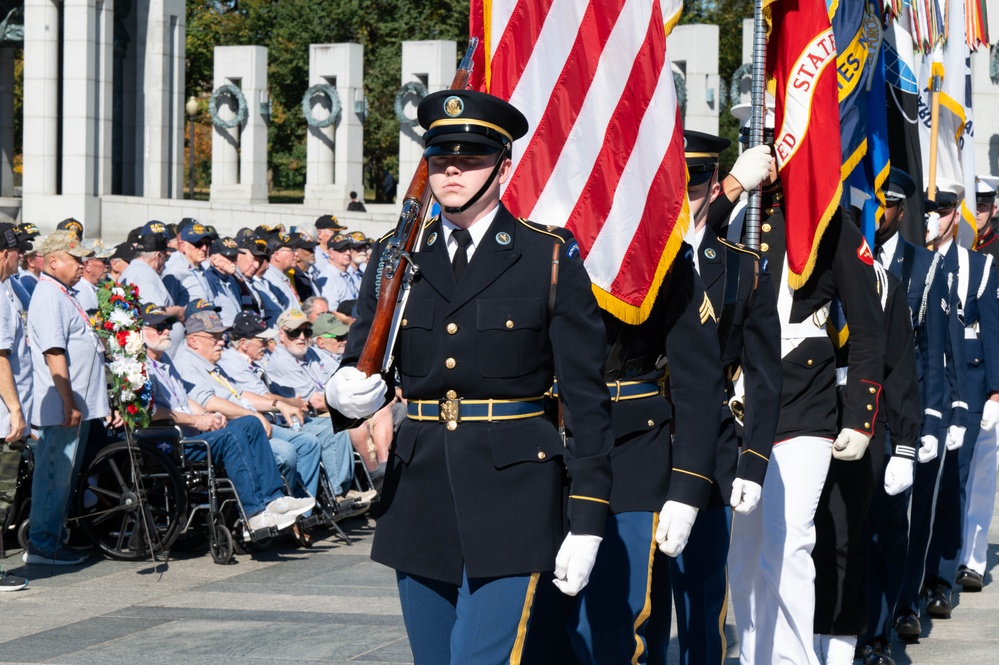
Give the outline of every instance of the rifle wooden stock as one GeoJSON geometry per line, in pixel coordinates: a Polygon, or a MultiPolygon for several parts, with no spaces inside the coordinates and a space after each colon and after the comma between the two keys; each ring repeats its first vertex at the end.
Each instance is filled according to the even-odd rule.
{"type": "MultiPolygon", "coordinates": [[[[388,351],[389,341],[392,337],[392,326],[401,291],[409,271],[409,253],[413,250],[423,222],[423,213],[428,205],[431,195],[428,185],[428,169],[426,160],[421,160],[407,190],[395,232],[382,248],[377,269],[382,271],[376,310],[368,336],[356,367],[368,376],[381,372],[383,361],[388,351]]],[[[467,88],[472,66],[472,57],[478,42],[478,38],[472,38],[449,89],[458,90],[467,88]]]]}

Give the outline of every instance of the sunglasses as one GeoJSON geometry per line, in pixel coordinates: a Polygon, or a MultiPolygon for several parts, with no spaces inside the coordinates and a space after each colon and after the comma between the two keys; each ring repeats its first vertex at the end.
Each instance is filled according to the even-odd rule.
{"type": "Polygon", "coordinates": [[[303,336],[307,338],[311,338],[313,332],[311,328],[304,326],[294,330],[283,329],[286,335],[291,339],[297,339],[303,336]]]}

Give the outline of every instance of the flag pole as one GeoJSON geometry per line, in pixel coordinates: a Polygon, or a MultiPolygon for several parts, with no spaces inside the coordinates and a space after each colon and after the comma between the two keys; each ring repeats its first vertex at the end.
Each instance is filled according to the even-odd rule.
{"type": "MultiPolygon", "coordinates": [[[[765,100],[766,28],[763,16],[763,0],[754,0],[754,21],[751,90],[751,106],[749,146],[753,147],[764,142],[765,100]]],[[[759,248],[760,240],[760,212],[762,205],[762,185],[758,185],[749,194],[744,222],[745,244],[750,248],[755,250],[759,248]]]]}
{"type": "Polygon", "coordinates": [[[931,103],[931,118],[927,194],[927,198],[931,201],[936,201],[936,179],[939,121],[940,93],[942,85],[942,79],[939,73],[934,72],[930,81],[931,103]]]}

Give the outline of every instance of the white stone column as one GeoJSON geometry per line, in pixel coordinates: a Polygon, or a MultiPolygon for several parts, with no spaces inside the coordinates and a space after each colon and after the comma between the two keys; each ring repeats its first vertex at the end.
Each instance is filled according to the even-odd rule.
{"type": "Polygon", "coordinates": [[[141,114],[138,119],[142,124],[141,185],[137,182],[136,195],[154,198],[177,198],[182,194],[184,93],[184,72],[185,6],[183,0],[148,0],[134,4],[137,21],[136,49],[144,55],[140,76],[142,81],[141,114]]]}
{"type": "MultiPolygon", "coordinates": [[[[456,70],[457,56],[457,46],[455,41],[431,40],[433,41],[403,41],[402,46],[402,84],[420,80],[430,93],[450,87],[456,70]]],[[[398,187],[396,201],[399,202],[406,192],[424,150],[422,138],[423,130],[418,124],[412,127],[400,126],[398,187]]],[[[415,108],[407,106],[405,112],[410,118],[416,119],[415,108]]]]}
{"type": "Polygon", "coordinates": [[[14,197],[13,170],[14,142],[14,48],[0,48],[0,197],[14,197]]]}
{"type": "MultiPolygon", "coordinates": [[[[999,107],[999,87],[992,83],[989,73],[990,65],[990,50],[988,46],[984,46],[972,55],[972,83],[974,118],[976,175],[999,175],[999,115],[992,110],[999,107]]],[[[999,31],[991,25],[999,14],[999,0],[987,0],[987,10],[993,19],[990,23],[990,44],[999,31]]]]}
{"type": "MultiPolygon", "coordinates": [[[[237,127],[230,129],[213,128],[211,200],[218,201],[249,203],[267,203],[267,126],[260,112],[260,104],[267,101],[267,48],[258,46],[228,46],[214,48],[214,69],[213,88],[217,89],[223,85],[233,84],[240,88],[247,104],[247,119],[237,127]]],[[[220,117],[229,118],[234,117],[234,111],[223,104],[219,112],[220,117]]]]}
{"type": "MultiPolygon", "coordinates": [[[[346,208],[350,191],[357,191],[363,197],[363,121],[355,111],[355,102],[363,102],[363,45],[346,42],[342,44],[310,44],[309,86],[324,84],[332,86],[336,91],[341,107],[338,119],[327,128],[307,127],[307,163],[305,197],[305,206],[340,211],[346,208]]],[[[327,118],[330,110],[321,96],[313,98],[312,113],[316,119],[327,118]]]]}
{"type": "Polygon", "coordinates": [[[41,213],[34,220],[27,217],[31,205],[39,196],[57,194],[57,158],[59,127],[60,61],[59,5],[56,0],[25,0],[23,136],[23,187],[26,221],[42,220],[41,213]]]}
{"type": "Polygon", "coordinates": [[[672,63],[683,71],[686,85],[686,108],[683,128],[714,134],[718,134],[719,122],[718,118],[720,101],[718,66],[719,26],[715,25],[682,25],[674,28],[668,39],[669,54],[672,63]]]}

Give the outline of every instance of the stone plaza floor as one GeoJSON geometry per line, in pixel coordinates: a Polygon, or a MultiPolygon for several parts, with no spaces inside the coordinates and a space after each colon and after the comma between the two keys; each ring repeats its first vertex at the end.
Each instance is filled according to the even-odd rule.
{"type": "MultiPolygon", "coordinates": [[[[201,665],[233,663],[344,663],[383,664],[412,663],[392,571],[368,559],[374,522],[360,517],[343,523],[355,542],[350,547],[324,530],[310,551],[276,544],[258,554],[237,556],[237,563],[225,566],[214,564],[204,548],[176,554],[165,564],[119,562],[93,555],[85,566],[65,568],[22,565],[19,550],[11,550],[2,565],[9,571],[32,580],[26,590],[0,594],[0,663],[55,663],[69,665],[125,663],[201,665]]],[[[924,637],[919,644],[893,647],[899,665],[912,663],[976,665],[999,662],[999,585],[988,585],[982,593],[957,594],[953,619],[931,622],[923,615],[924,637]]],[[[730,647],[726,665],[739,663],[731,610],[726,628],[730,647]]],[[[999,563],[999,548],[992,544],[989,553],[989,582],[999,563]]],[[[999,530],[994,522],[990,542],[999,542],[999,530]]],[[[670,663],[677,662],[674,637],[670,663]]]]}

